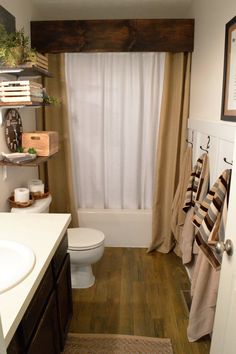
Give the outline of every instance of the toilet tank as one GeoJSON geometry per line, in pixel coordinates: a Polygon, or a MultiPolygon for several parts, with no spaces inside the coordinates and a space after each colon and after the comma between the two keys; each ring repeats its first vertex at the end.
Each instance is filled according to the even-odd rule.
{"type": "Polygon", "coordinates": [[[16,213],[49,213],[49,207],[51,203],[52,199],[51,195],[50,195],[46,198],[35,200],[35,202],[31,206],[24,208],[13,208],[12,207],[11,212],[16,213]]]}

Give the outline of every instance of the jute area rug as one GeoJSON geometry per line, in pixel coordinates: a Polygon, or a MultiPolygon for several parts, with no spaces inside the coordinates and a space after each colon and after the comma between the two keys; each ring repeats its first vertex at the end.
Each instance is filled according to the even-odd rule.
{"type": "Polygon", "coordinates": [[[67,339],[65,348],[63,354],[131,354],[173,354],[173,352],[170,339],[164,338],[158,338],[139,336],[126,335],[110,334],[69,334],[67,339]]]}

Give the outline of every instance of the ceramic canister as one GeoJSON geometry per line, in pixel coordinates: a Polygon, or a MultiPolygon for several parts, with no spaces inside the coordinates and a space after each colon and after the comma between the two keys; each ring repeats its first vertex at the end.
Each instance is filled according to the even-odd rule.
{"type": "Polygon", "coordinates": [[[37,179],[34,179],[30,180],[28,184],[30,192],[34,193],[38,193],[39,192],[43,194],[44,192],[44,185],[41,180],[37,179]]]}

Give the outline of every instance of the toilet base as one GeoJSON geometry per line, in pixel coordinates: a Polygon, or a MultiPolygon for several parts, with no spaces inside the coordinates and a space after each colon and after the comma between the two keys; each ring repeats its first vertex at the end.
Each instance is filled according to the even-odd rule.
{"type": "Polygon", "coordinates": [[[91,265],[85,265],[75,266],[71,265],[71,274],[72,288],[88,288],[94,285],[95,281],[95,278],[93,274],[91,265]]]}

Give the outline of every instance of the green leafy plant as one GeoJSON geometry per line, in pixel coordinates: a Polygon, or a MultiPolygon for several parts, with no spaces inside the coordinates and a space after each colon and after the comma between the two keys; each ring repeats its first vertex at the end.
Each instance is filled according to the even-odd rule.
{"type": "Polygon", "coordinates": [[[60,101],[57,97],[46,95],[48,96],[44,96],[43,98],[43,102],[47,104],[50,104],[55,105],[60,103],[60,101]]]}
{"type": "Polygon", "coordinates": [[[24,148],[19,146],[16,148],[16,150],[17,152],[22,153],[24,152],[24,148]]]}
{"type": "Polygon", "coordinates": [[[29,154],[37,154],[36,150],[33,148],[29,148],[28,151],[29,154]]]}
{"type": "Polygon", "coordinates": [[[43,89],[43,101],[45,104],[49,104],[56,105],[60,103],[60,100],[56,97],[55,96],[51,96],[47,94],[45,89],[43,89]]]}
{"type": "Polygon", "coordinates": [[[29,47],[29,37],[25,35],[23,28],[14,32],[8,33],[5,28],[1,23],[0,26],[0,60],[2,64],[9,66],[14,66],[22,64],[26,61],[28,54],[31,50],[29,47]]]}

